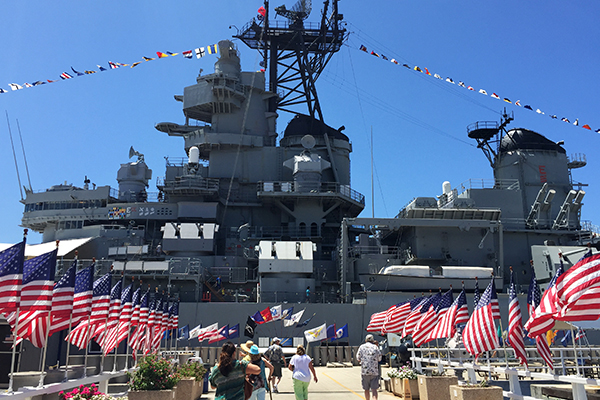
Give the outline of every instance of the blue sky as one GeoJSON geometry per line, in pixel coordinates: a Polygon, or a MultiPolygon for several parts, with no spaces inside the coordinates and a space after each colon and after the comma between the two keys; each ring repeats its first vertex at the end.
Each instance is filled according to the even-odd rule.
{"type": "MultiPolygon", "coordinates": [[[[599,95],[600,2],[447,1],[435,0],[426,2],[388,1],[354,2],[343,0],[338,3],[350,34],[345,46],[334,56],[317,84],[326,122],[333,127],[344,125],[352,143],[352,187],[368,197],[363,216],[371,216],[370,133],[373,129],[375,168],[375,215],[391,218],[415,196],[439,196],[443,180],[449,180],[454,187],[471,178],[492,179],[492,170],[482,153],[466,135],[466,126],[478,120],[498,120],[504,107],[516,117],[511,126],[534,130],[556,141],[564,140],[567,154],[586,153],[588,166],[572,172],[574,180],[589,184],[581,217],[600,225],[600,184],[598,177],[600,158],[594,153],[599,146],[600,134],[581,128],[588,123],[594,130],[600,128],[599,95]],[[438,80],[358,51],[360,44],[379,53],[465,84],[543,110],[545,116],[438,80]],[[579,120],[580,127],[549,118],[550,114],[579,120]]],[[[0,45],[3,61],[0,65],[0,87],[10,92],[0,95],[0,110],[8,112],[23,184],[28,184],[16,125],[18,120],[26,152],[32,188],[39,191],[64,181],[81,186],[86,175],[96,184],[117,187],[116,174],[120,164],[127,162],[130,145],[144,154],[155,178],[164,174],[165,157],[184,157],[182,140],[154,130],[156,122],[184,122],[181,105],[172,98],[194,82],[200,68],[212,72],[215,56],[189,60],[180,56],[144,63],[133,69],[129,67],[11,92],[7,83],[32,83],[38,80],[59,79],[60,73],[96,69],[97,63],[107,68],[109,61],[128,63],[155,56],[157,51],[181,52],[230,38],[234,32],[255,16],[261,1],[173,2],[132,0],[92,2],[56,1],[9,2],[3,5],[4,17],[0,30],[0,45]]],[[[15,242],[21,239],[20,217],[23,212],[5,115],[0,123],[0,166],[2,173],[0,242],[15,242]]],[[[244,70],[258,69],[258,54],[238,42],[244,70]]],[[[322,2],[314,0],[311,21],[318,21],[322,2]]],[[[276,131],[283,132],[290,115],[281,114],[276,131]]],[[[293,2],[273,1],[270,8],[284,4],[292,6],[293,2]]],[[[39,243],[40,235],[31,235],[29,243],[39,243]]]]}

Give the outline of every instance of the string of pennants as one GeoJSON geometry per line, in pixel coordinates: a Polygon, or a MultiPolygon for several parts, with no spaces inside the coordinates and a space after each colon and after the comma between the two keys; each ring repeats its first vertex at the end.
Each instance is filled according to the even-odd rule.
{"type": "MultiPolygon", "coordinates": [[[[471,91],[477,92],[483,95],[488,95],[488,92],[484,89],[477,90],[471,86],[466,85],[463,81],[455,82],[452,78],[448,77],[444,78],[440,75],[436,73],[432,73],[425,67],[421,68],[415,65],[414,67],[404,63],[402,64],[393,58],[389,58],[382,54],[372,51],[369,52],[366,46],[360,45],[359,50],[386,61],[389,61],[397,65],[400,65],[410,70],[425,74],[432,77],[448,83],[457,85],[471,91]]],[[[488,96],[492,98],[500,100],[535,112],[541,115],[546,115],[543,111],[538,108],[534,110],[533,106],[527,105],[522,105],[520,100],[514,101],[514,102],[507,98],[502,98],[494,92],[488,96]]],[[[587,124],[580,125],[578,117],[571,124],[575,126],[580,126],[585,129],[599,133],[600,133],[600,128],[594,130],[587,124]]],[[[548,116],[553,119],[559,119],[564,122],[571,123],[571,121],[566,117],[559,118],[555,113],[548,116]]]]}
{"type": "MultiPolygon", "coordinates": [[[[133,68],[145,62],[176,56],[180,54],[187,59],[193,59],[194,56],[199,59],[208,54],[209,55],[217,54],[218,48],[217,44],[213,44],[205,47],[201,47],[191,50],[187,50],[180,53],[164,52],[156,52],[157,56],[155,57],[143,57],[142,61],[137,61],[130,64],[108,61],[108,68],[98,64],[98,70],[91,69],[91,70],[78,71],[71,67],[72,72],[64,72],[59,75],[60,80],[68,80],[79,76],[90,75],[98,72],[102,72],[111,69],[115,69],[123,67],[128,67],[133,68]]],[[[9,88],[13,91],[51,83],[58,82],[58,79],[49,79],[45,80],[39,80],[32,83],[27,83],[22,84],[10,83],[8,84],[9,88]]],[[[9,91],[0,87],[0,93],[6,93],[9,91]]]]}

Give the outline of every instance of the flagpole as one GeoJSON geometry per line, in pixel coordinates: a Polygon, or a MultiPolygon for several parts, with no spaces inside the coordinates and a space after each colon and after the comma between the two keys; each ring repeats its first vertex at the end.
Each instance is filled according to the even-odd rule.
{"type": "MultiPolygon", "coordinates": [[[[19,289],[19,306],[17,307],[16,314],[15,329],[13,335],[13,343],[11,365],[11,370],[10,374],[9,383],[8,394],[13,392],[14,369],[15,359],[16,357],[17,335],[19,323],[20,305],[20,287],[19,289]]],[[[28,229],[24,229],[23,237],[23,241],[22,258],[24,265],[25,258],[24,260],[25,254],[26,240],[28,229]]],[[[23,273],[23,265],[21,265],[21,276],[23,273]]],[[[22,277],[21,279],[21,286],[22,284],[22,277]]]]}
{"type": "Polygon", "coordinates": [[[47,317],[47,322],[46,329],[44,346],[41,366],[40,371],[40,379],[39,381],[38,388],[43,386],[44,380],[44,368],[46,360],[47,350],[48,339],[50,328],[51,315],[51,311],[49,311],[47,317]]]}
{"type": "MultiPolygon", "coordinates": [[[[65,364],[65,375],[63,381],[65,383],[68,379],[68,368],[69,364],[70,346],[70,342],[67,341],[67,346],[65,364]]],[[[72,328],[72,317],[73,313],[71,312],[69,319],[69,332],[71,332],[72,328]]],[[[86,367],[84,364],[84,369],[85,371],[86,367]]]]}
{"type": "Polygon", "coordinates": [[[573,331],[573,327],[570,323],[570,329],[573,341],[574,354],[575,358],[575,364],[578,377],[579,376],[581,376],[579,370],[579,365],[578,360],[576,343],[575,336],[573,331]]]}
{"type": "Polygon", "coordinates": [[[11,361],[11,371],[10,375],[8,393],[12,393],[13,391],[13,379],[15,359],[16,357],[17,335],[19,324],[20,305],[19,307],[17,307],[16,315],[15,328],[13,334],[12,360],[11,361]]]}
{"type": "Polygon", "coordinates": [[[89,345],[91,329],[90,325],[91,317],[91,310],[89,316],[88,314],[88,318],[86,328],[85,352],[84,361],[84,371],[83,378],[87,377],[87,362],[89,350],[89,345]]]}
{"type": "MultiPolygon", "coordinates": [[[[69,364],[70,346],[70,342],[67,341],[67,346],[65,364],[65,375],[63,381],[65,383],[68,379],[68,368],[69,364]]],[[[78,252],[76,249],[75,254],[75,275],[77,274],[78,260],[78,252]]],[[[70,333],[72,329],[72,323],[73,311],[72,309],[69,318],[69,329],[68,327],[69,333],[70,333]]],[[[86,365],[84,365],[84,370],[86,369],[86,365]]],[[[72,304],[72,308],[74,306],[73,302],[72,304]]]]}

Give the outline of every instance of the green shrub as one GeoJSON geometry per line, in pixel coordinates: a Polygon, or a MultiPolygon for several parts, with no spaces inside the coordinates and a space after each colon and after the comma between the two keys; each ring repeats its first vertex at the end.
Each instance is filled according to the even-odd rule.
{"type": "Polygon", "coordinates": [[[203,380],[206,370],[202,364],[195,362],[187,363],[180,366],[177,371],[181,377],[191,377],[196,378],[196,381],[200,382],[203,380]]]}
{"type": "Polygon", "coordinates": [[[151,355],[141,359],[138,364],[138,369],[132,373],[128,373],[128,383],[131,390],[139,391],[142,390],[165,390],[172,389],[178,383],[181,378],[171,363],[167,360],[156,355],[151,355]]]}

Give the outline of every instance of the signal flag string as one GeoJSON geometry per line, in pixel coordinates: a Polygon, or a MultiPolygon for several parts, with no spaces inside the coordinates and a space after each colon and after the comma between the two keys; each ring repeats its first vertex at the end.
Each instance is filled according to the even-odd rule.
{"type": "MultiPolygon", "coordinates": [[[[205,47],[199,47],[192,50],[187,50],[180,53],[164,52],[156,52],[157,56],[155,57],[143,57],[143,61],[137,61],[130,64],[108,61],[108,68],[98,65],[97,64],[98,70],[91,69],[91,70],[78,71],[71,67],[72,72],[64,72],[59,75],[61,80],[66,80],[81,76],[93,74],[98,72],[102,72],[108,69],[117,69],[117,68],[130,66],[130,68],[134,68],[144,62],[153,61],[153,60],[176,56],[180,54],[187,59],[193,59],[194,56],[199,59],[208,54],[209,55],[217,54],[218,48],[217,44],[213,44],[205,47]]],[[[48,79],[46,80],[39,80],[32,83],[27,82],[23,84],[9,83],[8,85],[11,90],[14,91],[50,83],[59,82],[58,78],[54,80],[48,79]]],[[[0,87],[0,93],[6,93],[9,91],[0,87]]]]}
{"type": "MultiPolygon", "coordinates": [[[[359,50],[386,61],[389,61],[397,65],[401,65],[409,70],[419,72],[448,83],[457,85],[471,91],[475,91],[484,95],[488,95],[487,91],[484,89],[477,90],[471,86],[467,86],[463,81],[455,82],[452,78],[448,77],[444,78],[436,73],[431,73],[428,68],[416,66],[413,67],[405,63],[400,64],[397,60],[378,53],[374,51],[369,52],[366,46],[360,45],[359,50]]],[[[494,92],[488,96],[492,98],[500,100],[535,112],[541,115],[546,115],[543,111],[538,108],[534,110],[532,106],[528,105],[521,105],[520,99],[514,102],[507,98],[502,98],[494,92]]],[[[580,127],[600,134],[600,129],[593,130],[588,124],[584,124],[580,127]]],[[[564,122],[571,123],[569,119],[563,116],[560,120],[564,122]]],[[[571,124],[575,126],[580,126],[578,118],[571,124]]],[[[558,116],[553,113],[550,118],[555,119],[559,119],[558,116]]]]}

